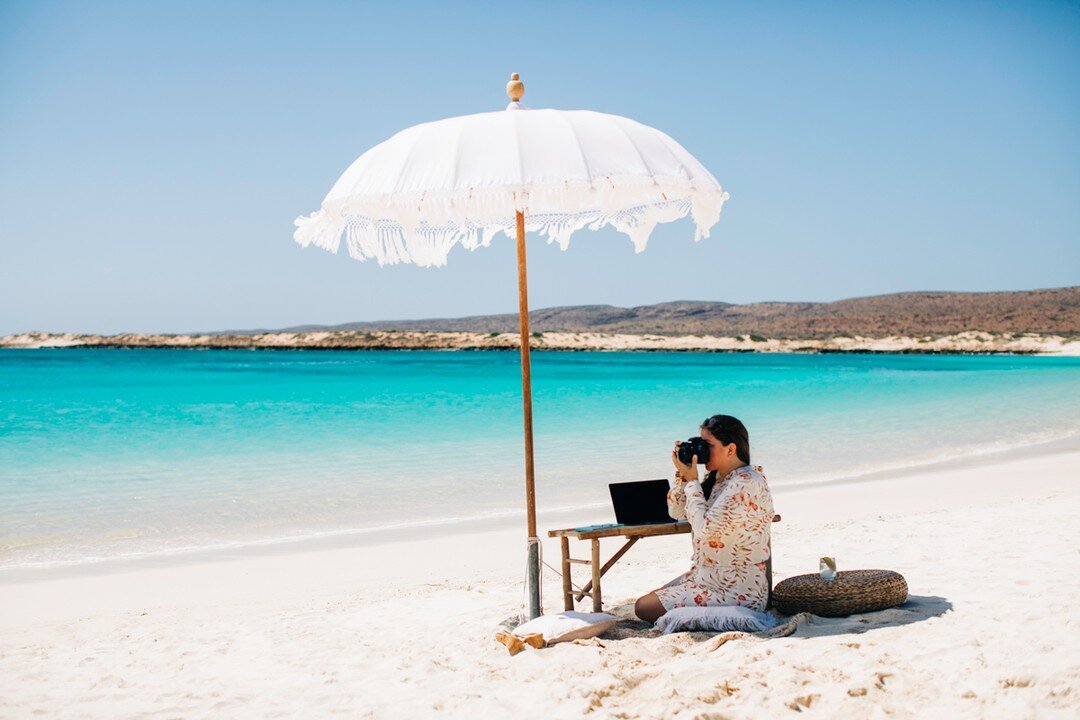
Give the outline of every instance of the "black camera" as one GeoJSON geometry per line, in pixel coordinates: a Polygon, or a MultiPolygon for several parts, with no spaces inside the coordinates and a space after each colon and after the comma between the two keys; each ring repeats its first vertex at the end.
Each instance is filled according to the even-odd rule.
{"type": "Polygon", "coordinates": [[[686,465],[690,465],[695,455],[699,464],[707,464],[710,457],[710,446],[708,442],[701,437],[692,437],[688,441],[680,443],[678,449],[678,459],[686,465]]]}

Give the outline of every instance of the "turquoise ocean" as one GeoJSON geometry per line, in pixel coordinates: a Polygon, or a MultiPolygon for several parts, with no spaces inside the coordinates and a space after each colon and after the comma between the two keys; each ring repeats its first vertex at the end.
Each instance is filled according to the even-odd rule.
{"type": "MultiPolygon", "coordinates": [[[[519,357],[513,352],[238,351],[55,349],[0,351],[0,569],[85,565],[125,557],[179,556],[198,550],[274,545],[319,537],[363,537],[391,527],[425,533],[467,526],[476,519],[518,521],[523,503],[519,357]]],[[[533,354],[537,496],[540,512],[578,508],[590,517],[605,516],[609,482],[670,476],[671,441],[697,434],[698,423],[715,412],[736,415],[750,428],[753,462],[764,466],[773,487],[851,479],[930,464],[1080,441],[1080,358],[989,356],[817,355],[542,352],[533,354]]]]}

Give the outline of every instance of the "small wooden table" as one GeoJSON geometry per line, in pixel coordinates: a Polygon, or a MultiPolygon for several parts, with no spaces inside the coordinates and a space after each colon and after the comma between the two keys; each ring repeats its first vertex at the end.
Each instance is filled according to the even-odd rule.
{"type": "Polygon", "coordinates": [[[691,533],[691,525],[685,521],[679,521],[648,525],[601,525],[548,531],[548,537],[560,537],[562,561],[562,584],[565,610],[574,610],[575,594],[572,587],[570,570],[571,564],[592,565],[592,580],[577,593],[577,600],[583,599],[587,594],[591,594],[594,612],[602,612],[601,577],[642,537],[691,533]],[[600,559],[600,539],[606,537],[622,537],[628,540],[606,563],[601,566],[600,559]],[[576,559],[569,556],[569,537],[591,541],[591,560],[576,559]]]}
{"type": "MultiPolygon", "coordinates": [[[[638,540],[644,537],[691,533],[691,527],[687,520],[646,525],[628,525],[610,524],[548,531],[548,537],[560,537],[562,564],[562,585],[565,610],[574,610],[574,602],[591,594],[594,612],[602,612],[601,578],[638,540]],[[572,587],[570,569],[572,564],[591,565],[593,579],[575,594],[572,587]],[[604,565],[600,564],[600,539],[607,537],[622,537],[628,540],[604,565]],[[591,560],[570,558],[569,543],[570,537],[591,541],[591,560]]],[[[767,563],[768,581],[771,589],[771,546],[770,542],[770,557],[767,563]]],[[[772,522],[780,522],[780,515],[774,515],[772,522]]]]}

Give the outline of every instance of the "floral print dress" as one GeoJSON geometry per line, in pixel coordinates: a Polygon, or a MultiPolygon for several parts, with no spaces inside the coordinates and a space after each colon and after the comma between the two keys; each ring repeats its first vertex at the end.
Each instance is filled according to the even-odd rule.
{"type": "Polygon", "coordinates": [[[765,609],[769,591],[766,575],[766,562],[770,556],[769,543],[774,508],[767,481],[761,467],[747,465],[734,470],[714,486],[709,501],[705,500],[700,481],[677,482],[668,495],[669,514],[676,519],[687,519],[691,524],[693,543],[693,564],[691,570],[655,592],[666,610],[688,606],[741,606],[760,611],[765,609]]]}

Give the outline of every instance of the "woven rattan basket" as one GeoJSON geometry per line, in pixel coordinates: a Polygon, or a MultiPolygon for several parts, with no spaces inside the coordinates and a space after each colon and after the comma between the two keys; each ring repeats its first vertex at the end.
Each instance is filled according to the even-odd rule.
{"type": "Polygon", "coordinates": [[[890,608],[902,603],[907,599],[908,587],[903,576],[894,571],[874,569],[841,571],[831,580],[824,580],[817,574],[798,575],[784,580],[773,589],[772,600],[774,606],[782,613],[789,615],[806,612],[822,616],[841,616],[890,608]]]}

